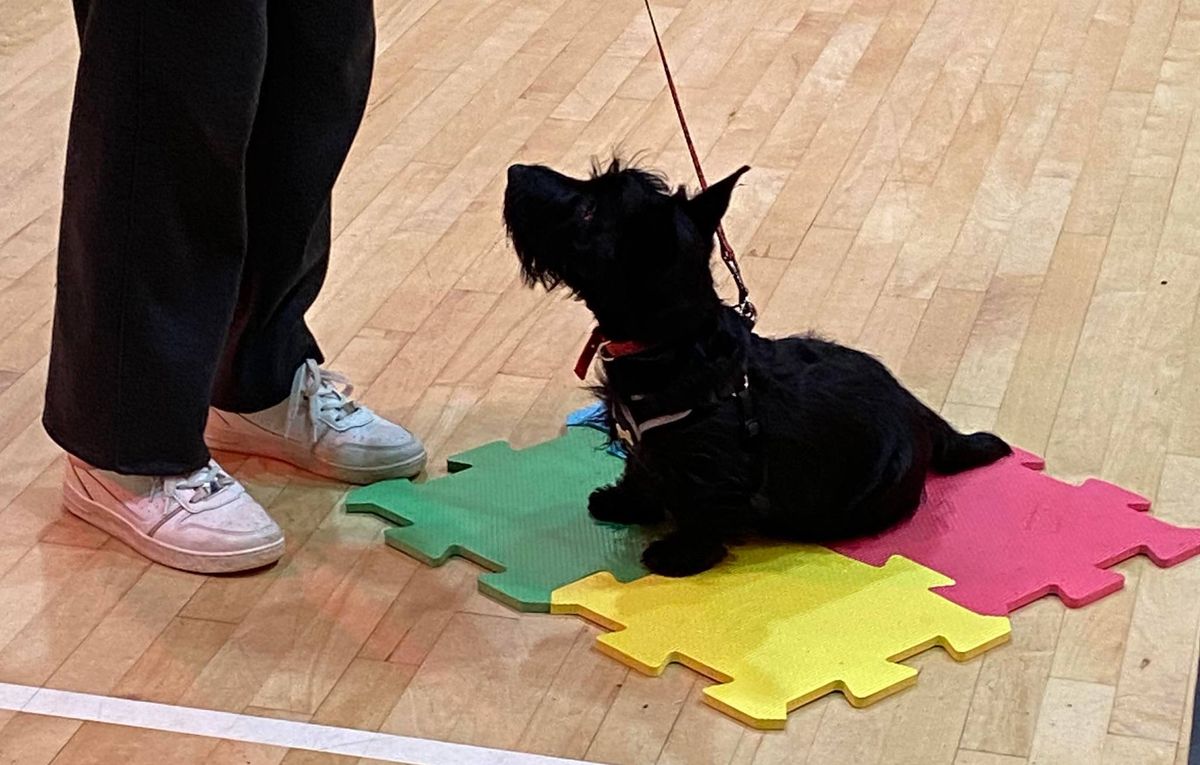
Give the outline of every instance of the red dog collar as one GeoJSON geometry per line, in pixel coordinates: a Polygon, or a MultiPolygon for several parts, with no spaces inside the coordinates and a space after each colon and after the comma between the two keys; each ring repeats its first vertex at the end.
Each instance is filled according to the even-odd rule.
{"type": "Polygon", "coordinates": [[[581,380],[585,379],[597,352],[601,350],[603,359],[609,360],[638,353],[646,350],[648,346],[638,341],[613,341],[605,339],[599,328],[595,328],[581,352],[574,369],[576,376],[581,380]]]}

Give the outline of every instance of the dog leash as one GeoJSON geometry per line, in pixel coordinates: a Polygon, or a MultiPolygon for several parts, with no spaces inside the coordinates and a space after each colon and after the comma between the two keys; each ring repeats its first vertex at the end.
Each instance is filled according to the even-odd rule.
{"type": "MultiPolygon", "coordinates": [[[[667,83],[682,131],[701,189],[707,189],[708,185],[700,160],[687,124],[678,93],[669,65],[649,0],[643,0],[648,15],[667,83]]],[[[747,322],[753,325],[757,317],[756,309],[749,299],[749,293],[733,250],[728,241],[722,226],[719,222],[716,230],[721,257],[734,279],[738,292],[737,310],[747,322]]]]}
{"type": "MultiPolygon", "coordinates": [[[[708,186],[694,142],[690,133],[649,0],[643,0],[649,19],[668,86],[682,131],[701,189],[706,190],[708,186]]],[[[733,250],[726,236],[722,225],[718,222],[716,231],[721,257],[732,276],[738,292],[738,302],[735,308],[749,326],[753,327],[757,318],[756,308],[749,299],[749,293],[733,250]]],[[[594,357],[602,345],[617,346],[627,346],[610,350],[631,353],[643,349],[639,343],[613,343],[606,340],[597,327],[591,333],[575,365],[574,372],[580,380],[585,379],[594,357]]]]}

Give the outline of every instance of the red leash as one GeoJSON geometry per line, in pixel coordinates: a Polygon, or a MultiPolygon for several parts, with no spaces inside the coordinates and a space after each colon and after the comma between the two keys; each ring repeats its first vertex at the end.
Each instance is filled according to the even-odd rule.
{"type": "MultiPolygon", "coordinates": [[[[649,1],[644,0],[662,65],[685,141],[702,190],[708,187],[698,154],[686,122],[679,96],[670,69],[649,1]]],[[[756,318],[755,308],[748,298],[749,293],[744,281],[733,250],[727,239],[722,226],[718,223],[717,234],[722,259],[732,275],[738,290],[738,303],[737,308],[747,320],[753,323],[756,318]]]]}
{"type": "MultiPolygon", "coordinates": [[[[668,86],[687,147],[702,190],[708,186],[695,145],[687,125],[678,93],[666,56],[649,0],[643,0],[650,22],[668,86]]],[[[607,342],[598,328],[593,330],[575,366],[575,373],[580,380],[585,379],[597,351],[604,346],[608,356],[614,358],[646,349],[640,342],[607,342]]],[[[749,301],[749,293],[733,250],[727,239],[722,226],[718,224],[716,232],[722,259],[734,279],[738,292],[737,310],[752,325],[757,317],[755,306],[749,301]]]]}

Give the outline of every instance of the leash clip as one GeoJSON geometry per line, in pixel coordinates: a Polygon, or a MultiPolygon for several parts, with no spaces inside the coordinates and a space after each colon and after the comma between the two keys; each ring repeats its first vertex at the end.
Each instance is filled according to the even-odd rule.
{"type": "Polygon", "coordinates": [[[752,302],[746,297],[734,308],[747,323],[751,329],[755,326],[758,317],[757,310],[752,302]]]}

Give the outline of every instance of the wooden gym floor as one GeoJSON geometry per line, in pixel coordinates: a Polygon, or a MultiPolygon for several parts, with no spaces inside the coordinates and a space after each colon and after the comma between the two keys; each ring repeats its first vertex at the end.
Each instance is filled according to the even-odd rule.
{"type": "MultiPolygon", "coordinates": [[[[1056,476],[1100,476],[1155,498],[1155,512],[1176,522],[1200,524],[1200,10],[1194,0],[657,0],[656,6],[699,148],[711,176],[752,163],[727,221],[769,334],[815,328],[881,355],[908,385],[962,427],[993,427],[1015,443],[1045,454],[1056,476]]],[[[258,461],[227,460],[288,531],[288,554],[278,568],[253,576],[207,580],[154,567],[59,510],[60,454],[38,426],[49,336],[60,175],[76,48],[67,0],[0,1],[0,681],[619,763],[956,763],[960,765],[1185,763],[1197,655],[1200,560],[1161,572],[1140,560],[1124,565],[1126,590],[1078,612],[1046,599],[1016,614],[1012,644],[960,666],[938,651],[912,660],[923,671],[916,688],[861,712],[833,696],[793,713],[785,734],[754,733],[700,704],[703,680],[679,667],[648,680],[591,650],[592,629],[569,617],[519,616],[476,595],[473,567],[460,561],[428,570],[381,544],[379,521],[343,514],[343,489],[258,461]]],[[[569,373],[590,321],[580,304],[521,287],[499,221],[504,167],[515,159],[579,171],[618,145],[689,184],[693,177],[637,0],[379,0],[379,64],[368,114],[337,191],[334,267],[311,320],[337,368],[352,374],[370,405],[409,424],[429,441],[436,468],[450,452],[499,438],[526,445],[554,436],[565,412],[588,399],[569,373]]],[[[336,763],[352,758],[0,710],[0,763],[336,763]]]]}

